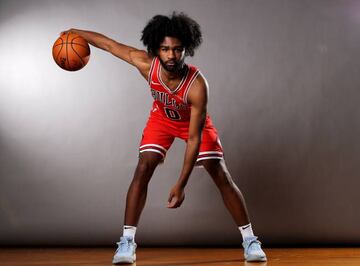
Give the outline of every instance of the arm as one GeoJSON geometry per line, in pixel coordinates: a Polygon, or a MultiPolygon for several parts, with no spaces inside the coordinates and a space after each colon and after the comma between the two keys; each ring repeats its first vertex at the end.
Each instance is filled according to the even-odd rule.
{"type": "Polygon", "coordinates": [[[169,208],[175,208],[179,207],[184,199],[184,190],[197,159],[201,142],[202,131],[204,126],[207,112],[208,85],[204,77],[200,74],[196,79],[188,95],[188,101],[191,105],[191,113],[189,131],[189,137],[187,142],[184,161],[182,170],[179,178],[176,184],[172,189],[169,196],[168,205],[169,208]]]}
{"type": "Polygon", "coordinates": [[[136,67],[144,77],[146,79],[151,64],[152,58],[146,51],[136,49],[136,48],[120,43],[102,34],[96,32],[77,29],[69,29],[69,30],[62,32],[61,35],[67,33],[74,33],[79,35],[84,38],[87,42],[96,47],[106,51],[128,63],[136,67]]]}

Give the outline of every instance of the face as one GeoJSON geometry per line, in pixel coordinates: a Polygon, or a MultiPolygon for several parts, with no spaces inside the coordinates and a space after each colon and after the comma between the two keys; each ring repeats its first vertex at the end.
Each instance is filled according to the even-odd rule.
{"type": "Polygon", "coordinates": [[[181,42],[178,38],[172,37],[165,37],[163,41],[160,45],[158,52],[158,55],[161,63],[164,69],[169,72],[175,72],[181,70],[184,64],[185,52],[185,50],[181,42]]]}

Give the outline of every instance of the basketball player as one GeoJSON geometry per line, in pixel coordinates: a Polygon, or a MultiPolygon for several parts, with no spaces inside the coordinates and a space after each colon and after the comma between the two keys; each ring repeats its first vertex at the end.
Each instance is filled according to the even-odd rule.
{"type": "Polygon", "coordinates": [[[80,35],[92,45],[108,52],[134,66],[147,81],[154,101],[150,115],[143,133],[139,149],[139,159],[132,182],[127,193],[123,233],[113,259],[113,264],[124,263],[133,263],[136,259],[136,251],[135,235],[138,222],[146,200],[148,184],[157,165],[163,161],[167,152],[176,137],[182,139],[186,142],[186,148],[183,165],[179,178],[169,193],[167,208],[176,208],[180,207],[185,197],[184,190],[195,164],[202,164],[217,186],[222,196],[225,205],[231,214],[241,233],[243,240],[244,256],[247,261],[267,261],[266,255],[261,248],[261,244],[254,235],[245,203],[242,194],[232,179],[226,166],[223,156],[223,150],[216,130],[207,111],[208,91],[208,83],[197,67],[184,63],[186,56],[193,56],[195,49],[203,42],[199,24],[185,14],[174,12],[170,17],[159,15],[154,16],[143,29],[141,40],[147,48],[147,52],[117,42],[99,33],[75,29],[71,29],[63,33],[71,32],[80,35]]]}

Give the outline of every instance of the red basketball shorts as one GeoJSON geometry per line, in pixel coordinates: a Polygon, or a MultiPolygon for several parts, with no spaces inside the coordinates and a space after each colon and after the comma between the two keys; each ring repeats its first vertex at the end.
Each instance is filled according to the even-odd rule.
{"type": "MultiPolygon", "coordinates": [[[[147,152],[154,152],[160,154],[164,160],[167,152],[176,137],[182,139],[183,139],[186,143],[189,135],[189,122],[180,122],[172,121],[167,118],[165,118],[160,114],[152,112],[144,129],[139,150],[140,153],[147,152]]],[[[202,139],[197,160],[197,164],[200,164],[202,160],[211,159],[223,159],[223,151],[216,128],[213,125],[209,116],[207,116],[204,128],[202,134],[202,139]]]]}

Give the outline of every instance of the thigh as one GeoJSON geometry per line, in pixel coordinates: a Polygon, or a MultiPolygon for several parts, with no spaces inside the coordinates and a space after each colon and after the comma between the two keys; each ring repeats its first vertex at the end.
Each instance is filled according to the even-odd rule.
{"type": "Polygon", "coordinates": [[[205,169],[212,177],[222,175],[222,176],[227,175],[228,175],[228,170],[225,163],[224,159],[214,159],[210,160],[206,160],[202,161],[202,165],[203,165],[205,169]]]}
{"type": "Polygon", "coordinates": [[[206,160],[202,161],[202,164],[211,177],[215,183],[219,188],[223,187],[227,187],[229,185],[233,184],[233,182],[225,163],[224,159],[214,159],[210,160],[206,160]]]}
{"type": "Polygon", "coordinates": [[[145,164],[149,166],[151,168],[155,169],[158,164],[162,162],[163,158],[161,154],[153,152],[143,152],[145,153],[140,153],[139,156],[138,165],[143,164],[141,165],[145,164]]]}
{"type": "Polygon", "coordinates": [[[135,170],[134,176],[134,180],[138,180],[145,183],[149,182],[156,167],[162,162],[163,158],[160,154],[153,152],[145,152],[139,154],[139,158],[137,166],[135,170]]]}
{"type": "MultiPolygon", "coordinates": [[[[204,127],[202,133],[202,137],[197,160],[195,165],[201,165],[204,160],[215,159],[223,159],[223,150],[217,131],[212,122],[209,116],[206,119],[204,127]]],[[[187,141],[188,137],[189,126],[183,126],[179,128],[179,137],[185,141],[187,141]]]]}
{"type": "Polygon", "coordinates": [[[144,154],[151,153],[155,153],[161,156],[162,160],[164,160],[167,152],[173,142],[175,137],[171,133],[168,126],[160,119],[150,117],[143,131],[142,138],[140,143],[139,152],[139,157],[144,154]]]}
{"type": "Polygon", "coordinates": [[[206,161],[209,160],[215,160],[217,161],[223,159],[223,149],[216,129],[213,125],[210,119],[208,119],[204,127],[202,135],[202,139],[197,160],[197,164],[201,164],[206,161]]]}

